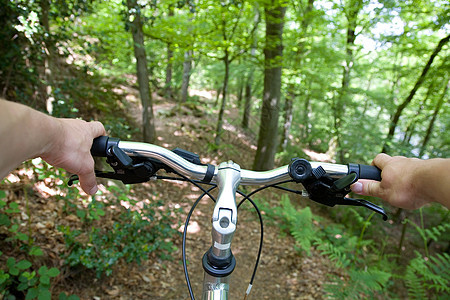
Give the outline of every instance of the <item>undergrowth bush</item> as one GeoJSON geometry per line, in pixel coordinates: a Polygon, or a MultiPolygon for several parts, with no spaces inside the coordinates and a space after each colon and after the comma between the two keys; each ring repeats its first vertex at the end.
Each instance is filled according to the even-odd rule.
{"type": "Polygon", "coordinates": [[[369,228],[375,225],[380,226],[371,218],[376,214],[362,215],[357,209],[347,208],[346,218],[353,220],[346,224],[337,224],[313,214],[309,207],[299,208],[291,203],[288,195],[282,195],[280,206],[267,208],[264,201],[257,201],[258,205],[270,220],[275,221],[282,231],[288,232],[294,237],[296,244],[296,250],[301,254],[310,255],[312,247],[330,260],[341,275],[330,275],[331,283],[325,285],[324,290],[327,294],[327,298],[336,299],[358,299],[392,297],[399,297],[394,288],[394,280],[401,281],[406,288],[410,298],[417,299],[433,298],[438,299],[447,299],[450,291],[450,256],[446,253],[430,255],[427,246],[430,240],[438,240],[444,233],[448,232],[448,223],[434,225],[429,228],[425,229],[423,223],[419,226],[410,221],[423,240],[425,256],[416,250],[416,257],[411,259],[405,267],[398,266],[398,254],[389,253],[385,250],[387,241],[380,239],[374,240],[371,235],[367,234],[369,228]]]}
{"type": "MultiPolygon", "coordinates": [[[[58,189],[58,195],[50,201],[65,201],[62,209],[61,222],[69,215],[77,216],[57,227],[63,233],[66,250],[63,255],[64,263],[61,268],[81,267],[92,270],[99,276],[112,274],[115,265],[121,261],[128,263],[135,262],[139,263],[149,258],[149,254],[154,252],[164,259],[170,259],[170,253],[176,249],[169,238],[178,232],[170,226],[174,224],[171,215],[173,211],[163,208],[160,201],[150,200],[143,204],[130,198],[130,187],[108,186],[106,192],[91,198],[82,197],[77,188],[70,188],[57,182],[66,182],[69,176],[62,170],[53,169],[39,159],[27,164],[40,179],[52,178],[51,188],[58,189]]],[[[35,242],[34,233],[29,223],[24,226],[22,216],[27,214],[29,221],[33,213],[28,204],[28,193],[33,193],[31,186],[25,185],[23,192],[25,200],[7,201],[5,192],[0,190],[0,237],[7,248],[1,248],[0,256],[0,299],[51,299],[51,279],[60,275],[60,269],[41,264],[46,259],[42,250],[35,242]]],[[[76,296],[60,293],[59,299],[80,299],[76,296]]],[[[9,186],[6,181],[3,186],[9,186]]]]}

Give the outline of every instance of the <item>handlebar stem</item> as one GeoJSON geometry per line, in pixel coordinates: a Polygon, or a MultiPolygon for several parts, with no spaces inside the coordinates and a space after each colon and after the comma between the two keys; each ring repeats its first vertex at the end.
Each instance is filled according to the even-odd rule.
{"type": "Polygon", "coordinates": [[[212,248],[213,254],[220,258],[225,258],[229,256],[231,243],[232,238],[236,229],[237,221],[236,191],[239,185],[241,173],[240,170],[240,166],[230,161],[219,164],[218,168],[217,183],[218,183],[219,193],[212,217],[213,228],[212,233],[212,237],[213,243],[212,248]]]}

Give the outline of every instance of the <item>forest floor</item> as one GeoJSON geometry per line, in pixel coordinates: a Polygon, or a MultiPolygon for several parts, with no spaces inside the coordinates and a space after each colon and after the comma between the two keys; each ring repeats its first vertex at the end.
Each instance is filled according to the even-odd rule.
{"type": "MultiPolygon", "coordinates": [[[[173,260],[163,260],[156,254],[138,264],[121,262],[115,267],[111,275],[97,279],[92,272],[81,272],[69,275],[61,274],[54,283],[53,295],[58,295],[61,291],[77,295],[82,299],[188,299],[189,295],[185,281],[181,257],[181,234],[169,238],[177,248],[172,254],[173,260]]],[[[212,151],[217,112],[212,106],[213,100],[200,96],[200,104],[187,106],[178,109],[174,101],[159,98],[155,95],[156,128],[158,136],[158,144],[169,149],[177,147],[199,154],[203,163],[217,164],[222,161],[233,160],[243,168],[250,169],[256,150],[254,138],[225,121],[223,140],[225,146],[212,151]]],[[[270,220],[265,220],[264,229],[264,244],[260,263],[251,294],[249,299],[320,299],[324,297],[323,286],[329,281],[328,274],[339,275],[328,260],[313,249],[310,256],[299,254],[295,249],[295,242],[291,236],[281,233],[279,225],[270,220]]],[[[61,260],[58,255],[65,246],[57,227],[63,214],[61,201],[56,203],[51,201],[54,191],[42,185],[36,188],[36,198],[30,199],[28,209],[33,212],[33,219],[25,220],[30,228],[34,228],[41,238],[36,241],[43,249],[46,254],[47,264],[60,266],[61,260]]],[[[259,243],[260,233],[259,221],[253,209],[245,205],[239,211],[239,220],[232,247],[237,261],[237,265],[231,281],[230,299],[238,299],[244,296],[253,270],[259,243]]],[[[201,297],[203,273],[200,259],[211,244],[211,217],[214,203],[204,197],[191,218],[187,239],[187,254],[190,279],[196,299],[201,297]]],[[[156,193],[166,199],[166,208],[181,208],[183,213],[175,214],[175,226],[180,233],[187,213],[199,194],[199,189],[182,182],[151,182],[133,186],[131,192],[136,199],[145,199],[156,193]]],[[[128,111],[136,120],[140,120],[141,112],[136,90],[129,87],[122,87],[124,96],[130,104],[128,111]]],[[[263,198],[273,206],[280,200],[280,191],[263,192],[263,198]]],[[[228,118],[234,118],[237,114],[237,108],[231,108],[225,112],[228,118]]],[[[63,221],[71,221],[68,216],[63,221]]]]}

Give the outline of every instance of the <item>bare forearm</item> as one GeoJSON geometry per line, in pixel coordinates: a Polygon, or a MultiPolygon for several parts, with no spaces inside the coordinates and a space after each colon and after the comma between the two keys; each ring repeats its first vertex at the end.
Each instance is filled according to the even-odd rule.
{"type": "Polygon", "coordinates": [[[28,159],[37,157],[45,153],[47,148],[51,145],[51,140],[58,130],[58,122],[53,118],[23,105],[0,99],[0,136],[2,140],[0,151],[0,178],[4,177],[21,163],[28,159]]]}
{"type": "Polygon", "coordinates": [[[0,99],[0,138],[2,142],[0,149],[0,178],[4,177],[12,170],[25,160],[36,157],[40,157],[53,166],[63,168],[69,172],[77,174],[80,179],[80,185],[86,193],[93,194],[97,191],[96,180],[94,172],[94,162],[90,150],[94,138],[105,134],[105,130],[101,122],[87,122],[76,119],[58,119],[39,112],[25,106],[0,99]]]}
{"type": "Polygon", "coordinates": [[[420,164],[420,168],[415,176],[415,180],[417,187],[417,192],[423,195],[423,197],[431,202],[436,202],[450,208],[450,159],[445,159],[437,158],[435,159],[423,160],[420,164]]]}

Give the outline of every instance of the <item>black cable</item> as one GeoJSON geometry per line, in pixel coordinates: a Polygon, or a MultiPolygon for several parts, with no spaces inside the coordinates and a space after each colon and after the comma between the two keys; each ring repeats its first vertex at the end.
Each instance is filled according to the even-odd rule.
{"type": "Polygon", "coordinates": [[[260,236],[260,240],[258,252],[252,276],[251,275],[250,285],[253,285],[253,283],[256,273],[259,263],[261,255],[263,243],[263,230],[264,230],[263,226],[263,222],[262,215],[259,209],[254,201],[247,195],[239,191],[237,191],[240,195],[244,196],[244,200],[249,200],[254,207],[258,215],[260,222],[260,232],[261,232],[260,236]]]}
{"type": "Polygon", "coordinates": [[[182,246],[182,258],[184,271],[187,285],[191,299],[194,300],[194,296],[191,285],[187,268],[186,253],[186,242],[187,230],[191,216],[196,207],[202,198],[212,190],[218,186],[212,186],[206,193],[206,191],[195,201],[188,214],[185,222],[185,226],[183,231],[182,246]]]}
{"type": "MultiPolygon", "coordinates": [[[[264,186],[257,189],[253,191],[249,194],[242,200],[240,202],[237,207],[239,208],[245,200],[249,199],[250,197],[258,192],[259,192],[265,189],[271,187],[280,188],[282,188],[278,186],[278,185],[291,182],[295,182],[292,180],[288,180],[269,185],[264,186]]],[[[291,191],[296,193],[297,191],[296,191],[293,190],[291,191]]],[[[285,189],[289,191],[289,190],[285,188],[282,189],[285,189]]]]}
{"type": "MultiPolygon", "coordinates": [[[[186,251],[186,243],[187,229],[193,212],[200,201],[207,194],[215,203],[216,201],[215,199],[209,192],[217,187],[217,185],[211,184],[213,186],[206,190],[199,184],[204,182],[196,181],[192,180],[183,175],[179,173],[174,172],[181,177],[179,178],[163,176],[157,176],[158,179],[177,180],[185,181],[189,182],[197,187],[203,191],[203,194],[198,197],[191,208],[188,214],[185,222],[185,226],[183,231],[182,244],[182,255],[183,265],[185,276],[186,282],[191,299],[195,300],[191,285],[187,268],[186,251]]],[[[264,186],[253,191],[248,195],[238,190],[237,192],[245,198],[242,199],[237,207],[238,208],[247,200],[249,200],[255,209],[258,215],[260,223],[260,233],[261,231],[259,247],[255,264],[254,268],[249,285],[253,285],[260,259],[262,251],[263,239],[263,222],[262,215],[259,209],[254,201],[250,197],[258,192],[270,187],[275,187],[287,191],[297,193],[299,192],[297,191],[278,186],[279,185],[284,183],[293,182],[292,180],[287,180],[282,182],[270,185],[264,186]]]]}
{"type": "MultiPolygon", "coordinates": [[[[187,229],[189,224],[190,218],[193,212],[200,201],[206,194],[216,203],[215,199],[209,192],[218,186],[214,185],[208,189],[209,190],[204,189],[201,185],[194,181],[179,173],[175,173],[180,176],[185,180],[189,182],[197,187],[203,191],[203,194],[195,201],[188,214],[185,222],[185,226],[183,231],[182,246],[182,259],[186,282],[191,300],[195,300],[191,285],[187,268],[186,253],[186,241],[187,229]]],[[[168,179],[170,178],[165,178],[168,179]]],[[[181,179],[176,179],[179,180],[181,179]]]]}

